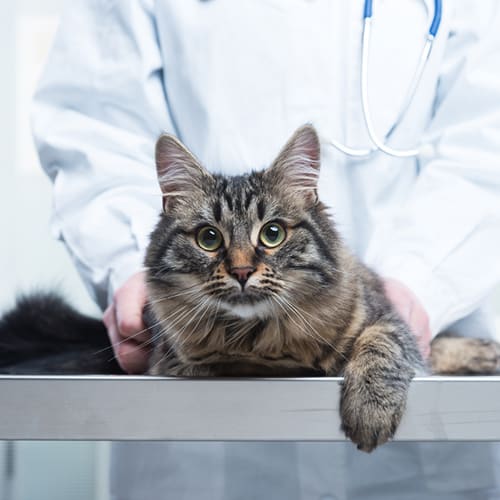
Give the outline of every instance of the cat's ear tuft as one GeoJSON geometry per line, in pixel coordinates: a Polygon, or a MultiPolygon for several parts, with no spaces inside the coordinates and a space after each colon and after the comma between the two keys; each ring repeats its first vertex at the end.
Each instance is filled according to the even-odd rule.
{"type": "Polygon", "coordinates": [[[303,200],[309,203],[315,203],[317,200],[317,188],[319,176],[320,162],[320,143],[318,135],[314,127],[308,124],[301,127],[295,132],[281,151],[271,167],[266,171],[266,175],[271,177],[272,182],[277,185],[286,192],[296,194],[301,196],[303,200]]]}
{"type": "Polygon", "coordinates": [[[186,201],[187,203],[197,193],[203,192],[203,188],[212,177],[202,166],[196,158],[178,139],[171,135],[167,134],[161,135],[156,144],[156,164],[158,179],[163,198],[163,208],[165,212],[186,201]]]}

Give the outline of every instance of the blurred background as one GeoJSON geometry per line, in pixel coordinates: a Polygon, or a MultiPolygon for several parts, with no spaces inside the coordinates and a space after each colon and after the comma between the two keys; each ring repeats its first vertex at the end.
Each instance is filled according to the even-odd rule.
{"type": "Polygon", "coordinates": [[[16,291],[29,290],[37,287],[58,286],[79,307],[89,313],[98,314],[98,310],[89,298],[62,244],[53,240],[49,232],[49,222],[51,211],[51,186],[39,164],[32,138],[29,118],[32,95],[56,30],[64,0],[1,0],[0,5],[0,58],[3,70],[0,80],[0,163],[0,220],[1,234],[0,259],[4,286],[0,290],[0,310],[12,304],[16,291]]]}
{"type": "MultiPolygon", "coordinates": [[[[37,288],[59,287],[69,299],[83,311],[96,315],[100,313],[88,296],[62,244],[52,239],[49,230],[51,207],[51,186],[40,167],[31,136],[29,115],[31,97],[57,27],[60,14],[65,0],[1,0],[0,5],[0,60],[2,64],[0,83],[0,225],[1,232],[0,266],[3,285],[0,289],[0,312],[14,303],[16,293],[37,288]]],[[[107,481],[109,443],[76,442],[0,442],[0,500],[105,500],[109,498],[107,481]]]]}
{"type": "MultiPolygon", "coordinates": [[[[53,240],[49,231],[51,208],[51,190],[49,182],[40,168],[31,135],[29,117],[31,97],[58,24],[59,17],[65,0],[1,0],[0,5],[0,59],[2,63],[2,75],[0,79],[0,225],[1,231],[0,266],[3,285],[0,289],[0,312],[13,304],[16,293],[33,289],[59,287],[80,310],[98,316],[99,311],[89,298],[62,244],[53,240]]],[[[107,500],[107,475],[109,456],[109,443],[73,442],[0,442],[0,500],[107,500]]],[[[493,306],[497,312],[497,331],[500,331],[500,288],[493,298],[493,306]]]]}

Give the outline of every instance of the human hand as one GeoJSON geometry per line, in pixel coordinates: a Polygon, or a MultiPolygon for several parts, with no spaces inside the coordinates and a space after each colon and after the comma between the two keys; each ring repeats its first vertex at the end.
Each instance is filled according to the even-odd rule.
{"type": "Polygon", "coordinates": [[[146,301],[145,272],[138,272],[132,276],[116,291],[113,301],[104,312],[103,321],[108,330],[108,334],[112,344],[116,359],[123,370],[131,374],[137,374],[144,373],[147,369],[150,350],[148,343],[151,335],[143,321],[143,311],[146,301]]]}
{"type": "Polygon", "coordinates": [[[417,339],[418,346],[425,360],[430,354],[430,350],[431,334],[428,315],[424,308],[414,293],[408,287],[398,280],[391,278],[382,279],[386,295],[401,317],[406,322],[417,339]]]}

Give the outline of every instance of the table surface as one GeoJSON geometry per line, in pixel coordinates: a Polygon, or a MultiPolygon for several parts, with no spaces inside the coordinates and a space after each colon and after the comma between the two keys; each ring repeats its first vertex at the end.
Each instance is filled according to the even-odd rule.
{"type": "MultiPolygon", "coordinates": [[[[187,379],[123,376],[0,376],[0,439],[7,440],[252,440],[340,441],[346,439],[340,430],[339,407],[340,378],[263,379],[187,379]]],[[[417,378],[411,384],[406,414],[394,439],[402,441],[500,441],[500,377],[439,377],[417,378]]]]}

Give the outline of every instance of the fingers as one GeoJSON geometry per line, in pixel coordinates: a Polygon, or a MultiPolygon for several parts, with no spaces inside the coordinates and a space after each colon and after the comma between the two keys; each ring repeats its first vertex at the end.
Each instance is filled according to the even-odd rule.
{"type": "Polygon", "coordinates": [[[416,336],[418,345],[422,355],[426,360],[430,355],[430,345],[432,338],[430,327],[429,319],[423,308],[413,307],[409,320],[410,327],[416,336]]]}
{"type": "Polygon", "coordinates": [[[143,311],[146,300],[146,292],[143,282],[134,278],[138,275],[135,275],[125,283],[117,292],[114,299],[115,313],[119,333],[124,338],[129,338],[134,340],[138,343],[146,342],[149,338],[149,334],[143,321],[143,311]]]}
{"type": "Polygon", "coordinates": [[[147,370],[150,348],[146,343],[150,340],[150,335],[142,319],[142,313],[146,299],[143,273],[138,273],[131,278],[117,291],[113,302],[105,311],[103,321],[107,328],[114,352],[119,364],[124,371],[133,374],[143,373],[147,370]]]}
{"type": "Polygon", "coordinates": [[[419,349],[425,360],[430,356],[430,344],[432,337],[429,320],[427,313],[414,293],[402,283],[394,279],[386,278],[384,282],[385,291],[387,296],[403,320],[407,323],[417,340],[419,349]]]}

